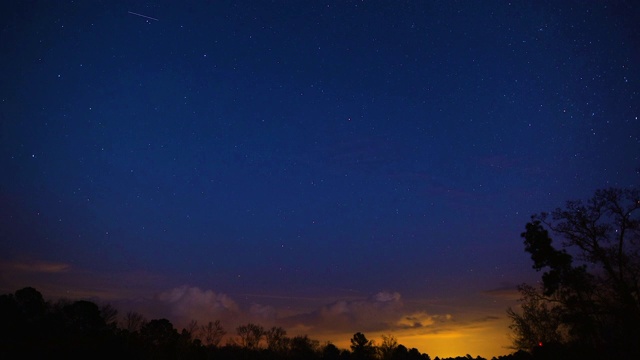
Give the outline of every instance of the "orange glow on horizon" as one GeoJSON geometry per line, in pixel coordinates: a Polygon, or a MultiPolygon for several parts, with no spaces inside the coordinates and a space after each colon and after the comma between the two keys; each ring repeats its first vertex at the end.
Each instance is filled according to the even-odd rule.
{"type": "MultiPolygon", "coordinates": [[[[470,353],[473,357],[480,356],[488,359],[502,355],[506,355],[514,351],[509,348],[510,342],[508,335],[508,323],[506,319],[490,326],[473,328],[466,328],[462,326],[458,329],[454,328],[436,333],[417,333],[416,329],[398,330],[391,330],[387,332],[364,333],[369,340],[374,340],[376,345],[380,344],[382,335],[390,334],[396,337],[399,343],[410,349],[415,347],[422,353],[428,354],[432,359],[437,356],[441,358],[448,357],[464,356],[470,353]]],[[[322,342],[327,340],[342,349],[349,349],[352,333],[332,333],[316,334],[310,333],[309,336],[322,342]]]]}

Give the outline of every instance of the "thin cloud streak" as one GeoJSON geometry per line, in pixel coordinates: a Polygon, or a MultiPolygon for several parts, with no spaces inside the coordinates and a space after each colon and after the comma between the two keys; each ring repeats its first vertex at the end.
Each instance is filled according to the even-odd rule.
{"type": "Polygon", "coordinates": [[[31,273],[61,273],[69,271],[71,269],[71,265],[67,263],[58,262],[36,261],[10,261],[6,262],[0,263],[0,268],[3,271],[13,271],[31,273]]]}

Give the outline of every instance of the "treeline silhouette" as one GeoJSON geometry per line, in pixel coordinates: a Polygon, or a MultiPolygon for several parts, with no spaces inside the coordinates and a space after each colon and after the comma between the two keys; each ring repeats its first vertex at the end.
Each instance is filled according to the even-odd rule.
{"type": "MultiPolygon", "coordinates": [[[[146,320],[140,313],[128,312],[118,322],[118,310],[109,305],[100,306],[93,302],[84,300],[60,300],[54,303],[45,300],[40,292],[31,287],[26,287],[11,294],[0,295],[0,359],[18,358],[39,359],[58,357],[70,359],[191,359],[326,360],[431,360],[430,356],[413,348],[409,349],[401,344],[392,336],[383,336],[383,341],[378,346],[361,333],[353,334],[350,349],[341,349],[330,343],[323,344],[306,336],[288,337],[285,330],[279,327],[266,328],[250,323],[236,328],[235,336],[230,336],[223,346],[222,341],[227,333],[218,320],[200,326],[194,321],[179,332],[168,319],[146,320]]],[[[529,353],[520,352],[515,354],[500,357],[495,360],[533,359],[529,353]]],[[[441,359],[437,357],[433,360],[467,360],[475,358],[469,356],[441,359]]],[[[475,360],[484,360],[480,356],[475,360]]]]}

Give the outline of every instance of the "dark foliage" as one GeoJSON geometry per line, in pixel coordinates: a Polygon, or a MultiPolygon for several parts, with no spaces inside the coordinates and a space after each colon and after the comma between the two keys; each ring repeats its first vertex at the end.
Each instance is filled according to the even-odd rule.
{"type": "Polygon", "coordinates": [[[519,312],[509,309],[508,314],[512,321],[515,348],[526,351],[535,359],[640,359],[640,217],[640,191],[633,189],[613,189],[597,190],[593,197],[585,201],[568,201],[564,208],[559,208],[549,214],[544,213],[533,216],[522,236],[526,250],[531,256],[534,270],[543,271],[541,287],[520,286],[522,307],[519,312]],[[562,240],[560,250],[554,245],[550,233],[562,240]]]}
{"type": "MultiPolygon", "coordinates": [[[[237,339],[219,347],[220,339],[226,333],[218,320],[199,327],[195,322],[179,333],[168,319],[145,320],[142,315],[132,312],[126,313],[118,324],[117,310],[109,305],[100,307],[95,303],[83,300],[75,301],[62,300],[56,303],[47,302],[37,290],[28,287],[11,294],[0,295],[0,359],[24,358],[29,359],[42,359],[54,356],[67,359],[134,359],[254,360],[430,360],[429,355],[420,352],[414,348],[409,349],[398,343],[393,336],[383,336],[383,343],[378,347],[362,333],[355,333],[351,340],[351,350],[341,349],[330,343],[323,345],[307,336],[287,337],[284,329],[276,327],[266,330],[261,326],[250,323],[237,328],[237,339]]],[[[519,352],[497,360],[526,360],[533,359],[530,354],[519,352]]],[[[482,358],[464,357],[448,358],[440,360],[485,360],[482,358]]]]}

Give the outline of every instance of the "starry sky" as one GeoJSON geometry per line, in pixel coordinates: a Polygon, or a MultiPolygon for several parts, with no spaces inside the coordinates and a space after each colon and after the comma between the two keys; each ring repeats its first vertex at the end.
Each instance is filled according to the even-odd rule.
{"type": "Polygon", "coordinates": [[[628,1],[534,1],[2,1],[0,12],[0,289],[4,294],[32,285],[47,298],[84,298],[115,305],[121,312],[138,311],[150,318],[168,317],[177,328],[196,318],[201,323],[219,318],[229,332],[245,322],[284,327],[290,335],[303,334],[344,347],[353,333],[360,330],[372,339],[392,333],[404,344],[434,356],[480,355],[488,357],[510,353],[506,309],[517,304],[517,284],[538,280],[519,236],[531,214],[554,209],[570,199],[584,199],[600,188],[637,186],[640,151],[640,8],[628,1]]]}

